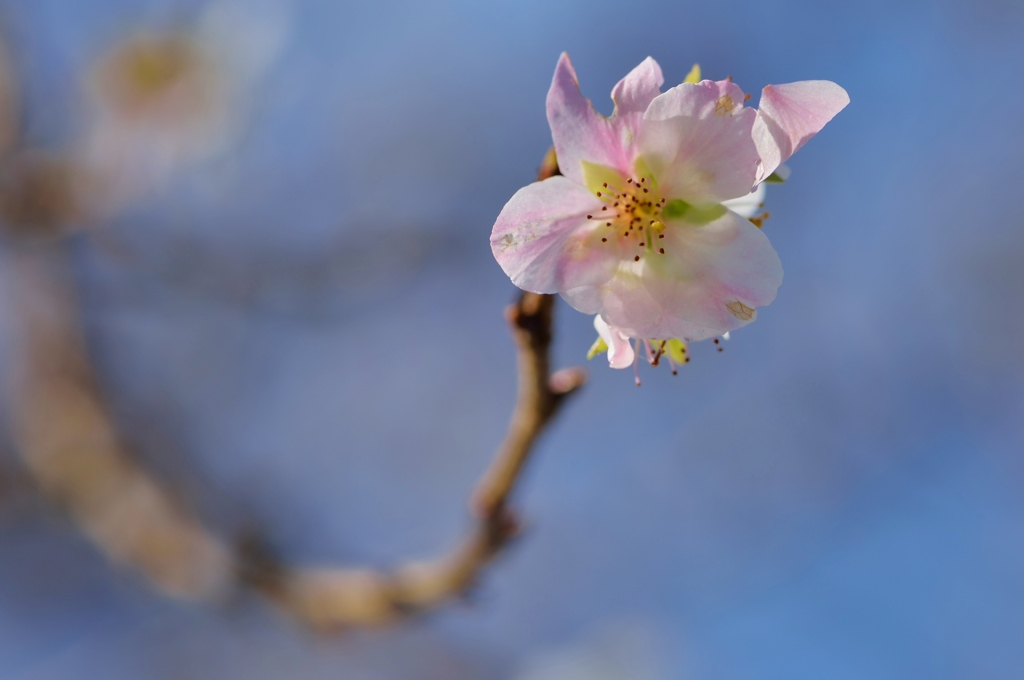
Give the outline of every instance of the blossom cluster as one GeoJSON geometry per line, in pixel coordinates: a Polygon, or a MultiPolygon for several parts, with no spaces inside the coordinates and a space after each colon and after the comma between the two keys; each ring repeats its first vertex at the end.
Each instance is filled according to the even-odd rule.
{"type": "Polygon", "coordinates": [[[527,291],[561,295],[572,307],[594,316],[599,342],[613,368],[633,366],[643,344],[649,361],[685,361],[686,341],[718,337],[755,320],[758,308],[773,302],[784,275],[780,261],[761,228],[764,182],[779,179],[786,169],[781,165],[850,102],[842,87],[828,81],[805,81],[764,87],[757,109],[747,106],[750,96],[731,80],[702,80],[697,66],[681,84],[662,93],[663,75],[655,59],[647,58],[612,89],[614,113],[603,117],[581,93],[576,74],[567,54],[560,56],[547,99],[547,115],[561,174],[520,188],[500,212],[491,235],[492,254],[515,285],[527,291]]]}

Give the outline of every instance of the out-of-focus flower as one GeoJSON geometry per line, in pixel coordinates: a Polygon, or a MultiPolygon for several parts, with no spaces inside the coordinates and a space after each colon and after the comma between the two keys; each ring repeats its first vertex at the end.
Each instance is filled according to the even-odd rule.
{"type": "Polygon", "coordinates": [[[224,0],[211,5],[193,30],[137,33],[116,45],[96,63],[88,82],[89,123],[77,161],[86,178],[85,192],[92,194],[91,203],[110,209],[136,199],[163,182],[174,171],[209,159],[221,152],[239,135],[246,96],[256,77],[272,62],[283,42],[286,23],[275,9],[278,5],[261,2],[245,10],[237,0],[224,0]]]}
{"type": "Polygon", "coordinates": [[[223,146],[229,133],[229,104],[224,79],[226,75],[215,57],[197,36],[185,33],[137,34],[117,45],[99,61],[88,82],[89,125],[79,161],[86,174],[93,201],[97,198],[112,208],[135,199],[163,181],[170,172],[186,164],[203,160],[217,153],[223,146]]]}
{"type": "Polygon", "coordinates": [[[547,99],[547,114],[562,175],[521,188],[502,209],[491,234],[492,252],[516,286],[537,293],[560,293],[575,309],[599,316],[595,321],[614,367],[629,366],[629,340],[646,341],[651,360],[670,351],[669,340],[698,340],[717,336],[755,320],[757,308],[771,303],[782,280],[781,264],[754,216],[763,198],[762,182],[777,178],[776,170],[850,101],[845,91],[829,81],[807,81],[763,88],[759,111],[744,105],[749,98],[732,80],[701,80],[696,66],[684,83],[661,94],[663,78],[659,65],[649,57],[617,84],[611,94],[616,107],[611,117],[600,116],[582,95],[569,56],[561,55],[547,99]]]}

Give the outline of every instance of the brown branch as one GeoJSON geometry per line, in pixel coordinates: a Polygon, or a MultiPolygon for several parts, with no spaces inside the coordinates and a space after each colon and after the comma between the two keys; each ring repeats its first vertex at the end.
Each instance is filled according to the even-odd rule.
{"type": "Polygon", "coordinates": [[[481,571],[518,531],[518,524],[507,502],[536,441],[567,396],[582,385],[586,376],[581,369],[567,369],[550,376],[549,363],[553,301],[551,296],[526,293],[507,312],[518,352],[519,391],[508,434],[473,495],[474,523],[468,535],[454,550],[432,561],[411,563],[390,573],[367,570],[332,569],[320,570],[289,570],[271,562],[249,577],[249,582],[299,618],[319,627],[379,625],[416,612],[429,610],[461,594],[471,587],[481,571]]]}
{"type": "Polygon", "coordinates": [[[208,599],[222,593],[233,582],[234,558],[228,548],[205,530],[182,506],[139,467],[123,447],[98,392],[78,328],[77,309],[64,249],[56,243],[7,248],[2,266],[7,283],[13,349],[8,402],[16,448],[31,476],[51,502],[63,508],[111,561],[140,569],[160,590],[182,596],[208,599]]]}
{"type": "MultiPolygon", "coordinates": [[[[378,625],[434,608],[467,592],[484,569],[518,532],[518,524],[508,502],[536,442],[567,396],[582,386],[586,376],[581,369],[567,369],[551,375],[549,354],[552,332],[554,297],[524,292],[506,313],[516,347],[518,367],[518,394],[508,433],[472,496],[473,522],[466,536],[452,550],[433,560],[409,563],[389,572],[367,569],[310,569],[289,567],[252,543],[234,552],[217,539],[139,467],[121,445],[111,419],[99,395],[81,338],[75,295],[62,244],[38,243],[9,250],[7,260],[16,330],[17,370],[13,384],[12,413],[17,447],[30,472],[50,500],[64,507],[89,537],[112,561],[137,568],[165,592],[201,599],[217,598],[238,583],[259,591],[300,620],[317,628],[378,625]]],[[[558,173],[553,152],[544,160],[540,180],[558,173]]]]}

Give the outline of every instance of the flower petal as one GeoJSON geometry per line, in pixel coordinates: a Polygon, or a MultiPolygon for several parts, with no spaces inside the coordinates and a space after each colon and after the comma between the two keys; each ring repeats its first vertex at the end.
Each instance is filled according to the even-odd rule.
{"type": "Polygon", "coordinates": [[[684,83],[669,90],[653,100],[645,115],[639,146],[642,157],[658,180],[662,195],[672,199],[678,198],[695,205],[716,204],[748,194],[753,187],[759,156],[750,134],[757,112],[743,105],[745,96],[741,89],[730,81],[711,82],[706,80],[696,84],[684,83]]]}
{"type": "Polygon", "coordinates": [[[586,215],[600,209],[603,204],[584,187],[562,176],[557,176],[521,188],[503,208],[492,230],[491,247],[496,260],[515,285],[525,290],[538,293],[555,293],[568,288],[602,284],[615,273],[619,257],[613,249],[601,247],[598,229],[600,222],[588,220],[586,215]]]}
{"type": "Polygon", "coordinates": [[[575,309],[588,314],[599,314],[612,326],[617,328],[630,337],[650,338],[660,336],[656,333],[663,325],[664,309],[648,294],[640,275],[642,263],[622,262],[615,274],[604,282],[594,285],[586,285],[562,291],[562,297],[575,309]]]}
{"type": "Polygon", "coordinates": [[[632,112],[641,113],[645,112],[653,99],[660,95],[660,87],[665,81],[659,64],[652,57],[648,57],[615,85],[611,95],[616,107],[616,114],[621,115],[632,112]]]}
{"type": "Polygon", "coordinates": [[[560,169],[564,176],[578,183],[583,184],[581,160],[613,167],[624,172],[628,171],[624,157],[621,140],[610,125],[608,120],[595,111],[590,100],[582,96],[575,71],[567,54],[563,53],[559,59],[547,98],[547,115],[560,169]]]}
{"type": "Polygon", "coordinates": [[[745,325],[756,318],[756,308],[773,302],[784,274],[779,259],[764,233],[740,215],[725,209],[718,218],[699,227],[680,221],[669,224],[664,241],[665,255],[649,255],[644,258],[643,282],[650,296],[664,308],[663,327],[652,337],[679,337],[691,340],[705,339],[745,325]]]}
{"type": "Polygon", "coordinates": [[[607,355],[610,367],[617,369],[627,368],[633,364],[635,355],[630,338],[619,329],[610,327],[600,315],[596,315],[594,319],[594,325],[599,335],[608,347],[607,355]]]}
{"type": "Polygon", "coordinates": [[[818,132],[840,111],[848,105],[850,100],[846,90],[831,81],[801,81],[782,85],[769,85],[763,89],[756,120],[752,132],[761,160],[757,178],[758,183],[767,177],[818,132]]]}

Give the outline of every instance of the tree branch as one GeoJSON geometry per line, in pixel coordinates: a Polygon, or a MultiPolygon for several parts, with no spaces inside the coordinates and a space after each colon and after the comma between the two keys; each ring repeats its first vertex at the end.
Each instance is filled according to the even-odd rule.
{"type": "Polygon", "coordinates": [[[247,581],[296,616],[318,627],[365,625],[379,625],[410,614],[433,608],[471,588],[482,569],[501,551],[518,532],[518,523],[507,502],[535,443],[567,396],[583,385],[585,375],[581,369],[569,369],[550,375],[549,366],[553,297],[526,293],[506,312],[516,342],[519,376],[519,393],[507,435],[473,495],[474,523],[465,539],[450,552],[434,560],[410,563],[389,573],[355,569],[302,570],[285,568],[270,561],[248,576],[247,581]]]}

